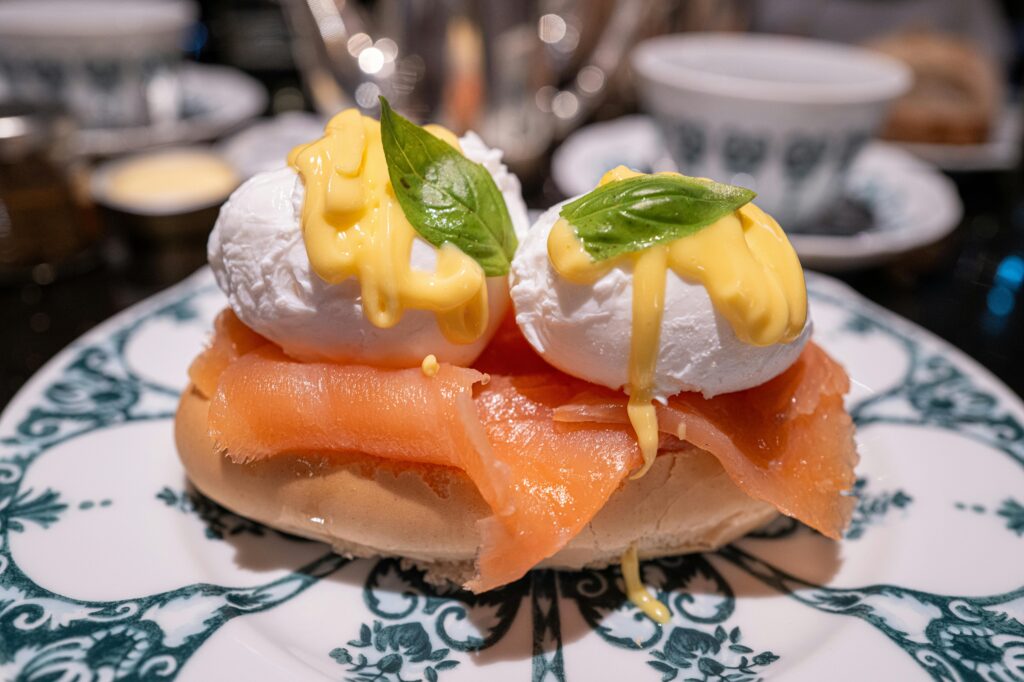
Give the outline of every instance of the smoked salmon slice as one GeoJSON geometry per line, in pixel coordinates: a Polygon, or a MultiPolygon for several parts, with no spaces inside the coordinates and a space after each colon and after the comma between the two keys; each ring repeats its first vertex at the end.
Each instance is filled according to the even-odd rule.
{"type": "MultiPolygon", "coordinates": [[[[482,592],[518,579],[543,558],[554,554],[596,514],[641,458],[634,438],[627,426],[591,424],[555,424],[553,411],[586,388],[586,384],[556,372],[524,375],[492,375],[488,383],[480,370],[443,364],[435,376],[427,378],[419,368],[398,370],[329,363],[305,363],[292,360],[271,343],[254,343],[230,312],[223,313],[216,326],[217,335],[204,358],[197,359],[192,372],[196,387],[211,399],[208,419],[211,438],[235,461],[244,462],[296,451],[356,451],[388,459],[458,467],[469,476],[495,515],[483,523],[478,575],[467,587],[482,592]],[[201,386],[215,386],[208,395],[201,386]]],[[[542,368],[527,361],[529,351],[518,346],[510,335],[506,353],[493,356],[520,369],[542,368]]]]}
{"type": "Polygon", "coordinates": [[[426,377],[419,369],[383,370],[366,366],[294,361],[277,348],[268,344],[237,359],[224,369],[209,408],[209,433],[234,461],[243,462],[266,458],[283,452],[312,451],[356,451],[381,457],[398,458],[419,463],[464,466],[462,453],[486,448],[486,439],[476,417],[471,388],[486,376],[473,369],[442,365],[435,377],[426,377]]]}
{"type": "MultiPolygon", "coordinates": [[[[477,574],[466,586],[477,593],[511,582],[560,549],[589,522],[642,459],[625,416],[625,397],[553,370],[533,351],[508,319],[473,369],[442,365],[437,375],[427,378],[419,368],[398,370],[330,363],[305,363],[293,360],[225,311],[218,320],[211,345],[189,371],[195,387],[210,399],[209,426],[213,441],[239,462],[299,451],[356,451],[387,459],[458,467],[471,479],[494,514],[481,522],[482,545],[477,560],[477,574]]],[[[798,362],[784,374],[756,389],[706,400],[696,394],[674,397],[658,416],[665,431],[714,453],[734,481],[751,496],[765,500],[832,537],[837,537],[852,512],[853,499],[843,495],[853,484],[854,449],[851,423],[841,403],[849,382],[843,370],[817,347],[810,344],[798,362]]]]}
{"type": "Polygon", "coordinates": [[[218,315],[214,322],[214,331],[208,347],[193,360],[188,371],[190,381],[205,397],[212,397],[216,389],[220,376],[228,366],[240,357],[270,342],[242,323],[231,309],[227,308],[218,315]]]}
{"type": "MultiPolygon", "coordinates": [[[[768,502],[787,515],[795,517],[829,537],[839,540],[857,500],[842,493],[852,490],[855,479],[853,471],[858,459],[853,438],[853,424],[843,405],[843,395],[850,389],[845,371],[819,347],[809,342],[798,361],[782,375],[758,387],[709,399],[690,392],[671,397],[666,406],[658,406],[659,428],[714,454],[732,480],[750,496],[768,502]]],[[[555,420],[573,423],[595,422],[611,424],[628,424],[625,396],[590,391],[555,409],[555,420]]]]}
{"type": "Polygon", "coordinates": [[[579,382],[556,372],[542,374],[493,376],[476,397],[477,409],[495,457],[507,473],[512,509],[481,522],[482,545],[477,559],[477,576],[466,585],[471,591],[482,592],[516,580],[542,560],[556,553],[595,516],[630,472],[641,464],[642,458],[633,433],[627,425],[559,424],[553,420],[554,410],[582,387],[579,382]]]}

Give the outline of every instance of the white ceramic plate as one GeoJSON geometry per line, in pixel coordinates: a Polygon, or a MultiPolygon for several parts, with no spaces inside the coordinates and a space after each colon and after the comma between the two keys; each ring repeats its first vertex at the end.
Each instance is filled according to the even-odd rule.
{"type": "MultiPolygon", "coordinates": [[[[872,142],[854,160],[846,180],[845,198],[862,202],[874,217],[863,231],[850,235],[807,234],[790,232],[789,236],[805,267],[827,271],[841,271],[881,264],[913,250],[934,243],[951,232],[960,221],[963,209],[955,185],[933,166],[888,143],[872,142]]],[[[559,188],[569,196],[585,193],[595,186],[605,171],[622,164],[645,172],[675,170],[656,124],[647,116],[631,116],[585,127],[570,136],[555,152],[552,163],[552,175],[559,188]]]]}
{"type": "Polygon", "coordinates": [[[619,571],[535,572],[516,584],[483,596],[437,592],[395,561],[347,561],[315,543],[288,538],[236,516],[190,491],[172,443],[172,418],[186,372],[224,299],[206,271],[105,323],[69,347],[36,375],[0,417],[0,680],[286,680],[572,682],[587,680],[1021,680],[1024,671],[1024,408],[1018,398],[974,362],[914,326],[868,303],[834,280],[812,275],[809,280],[817,340],[846,365],[854,382],[848,404],[860,427],[859,505],[846,540],[836,544],[785,520],[716,553],[644,562],[643,575],[673,610],[672,623],[658,628],[623,600],[619,571]]]}
{"type": "Polygon", "coordinates": [[[231,67],[186,63],[181,68],[182,99],[186,115],[179,120],[163,124],[130,128],[97,128],[80,130],[77,137],[77,152],[84,156],[113,156],[158,146],[196,143],[211,140],[232,130],[262,113],[266,106],[267,94],[263,85],[243,72],[231,67]]]}

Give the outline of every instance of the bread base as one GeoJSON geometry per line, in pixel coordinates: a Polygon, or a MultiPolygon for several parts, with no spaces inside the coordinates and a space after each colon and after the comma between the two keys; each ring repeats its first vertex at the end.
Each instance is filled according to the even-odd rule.
{"type": "MultiPolygon", "coordinates": [[[[405,558],[425,570],[430,581],[463,583],[473,574],[473,559],[481,542],[476,523],[491,513],[469,478],[455,468],[393,462],[357,453],[291,454],[249,464],[236,464],[219,452],[207,433],[208,400],[190,386],[183,394],[174,426],[179,456],[193,484],[207,496],[232,511],[276,529],[329,544],[339,554],[356,557],[394,556],[405,558]]],[[[712,454],[688,445],[679,451],[660,455],[644,478],[626,481],[590,523],[560,551],[539,565],[545,567],[577,569],[615,564],[631,543],[636,543],[642,559],[710,550],[723,545],[772,520],[778,513],[770,504],[752,499],[735,486],[712,454]]]]}

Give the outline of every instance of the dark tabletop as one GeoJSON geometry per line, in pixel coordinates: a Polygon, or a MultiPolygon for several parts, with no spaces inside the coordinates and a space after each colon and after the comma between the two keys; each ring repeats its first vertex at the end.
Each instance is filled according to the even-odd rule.
{"type": "MultiPolygon", "coordinates": [[[[936,333],[981,362],[1019,394],[1024,394],[1024,365],[1019,358],[1024,350],[1024,296],[1020,281],[1024,250],[1024,201],[1020,195],[1021,179],[1015,174],[976,173],[954,177],[965,203],[965,218],[954,234],[943,242],[883,267],[840,276],[844,280],[869,298],[936,333]]],[[[5,405],[18,389],[45,362],[79,335],[123,308],[167,286],[187,271],[179,262],[176,273],[155,276],[156,269],[138,266],[153,254],[132,258],[111,257],[108,248],[86,272],[55,277],[45,268],[36,272],[34,281],[0,284],[0,309],[3,323],[0,335],[0,355],[4,367],[0,396],[0,405],[5,405]]],[[[537,191],[533,203],[539,207],[553,198],[537,191]]]]}

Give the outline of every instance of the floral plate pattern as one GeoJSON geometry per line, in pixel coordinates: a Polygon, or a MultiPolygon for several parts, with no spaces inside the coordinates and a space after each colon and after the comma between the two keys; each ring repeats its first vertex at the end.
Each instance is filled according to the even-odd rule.
{"type": "Polygon", "coordinates": [[[103,324],[62,352],[27,385],[0,417],[0,680],[322,679],[390,682],[480,680],[554,682],[609,679],[751,682],[755,680],[1024,680],[1024,405],[991,375],[947,345],[821,275],[809,278],[817,340],[846,365],[855,384],[849,399],[862,454],[856,516],[844,542],[834,543],[785,518],[718,552],[643,562],[643,577],[673,611],[668,626],[653,625],[625,600],[618,569],[562,573],[540,570],[500,590],[477,596],[427,586],[420,573],[393,560],[348,560],[313,542],[298,540],[234,515],[189,488],[171,439],[173,414],[186,371],[224,300],[205,271],[103,324]]]}

